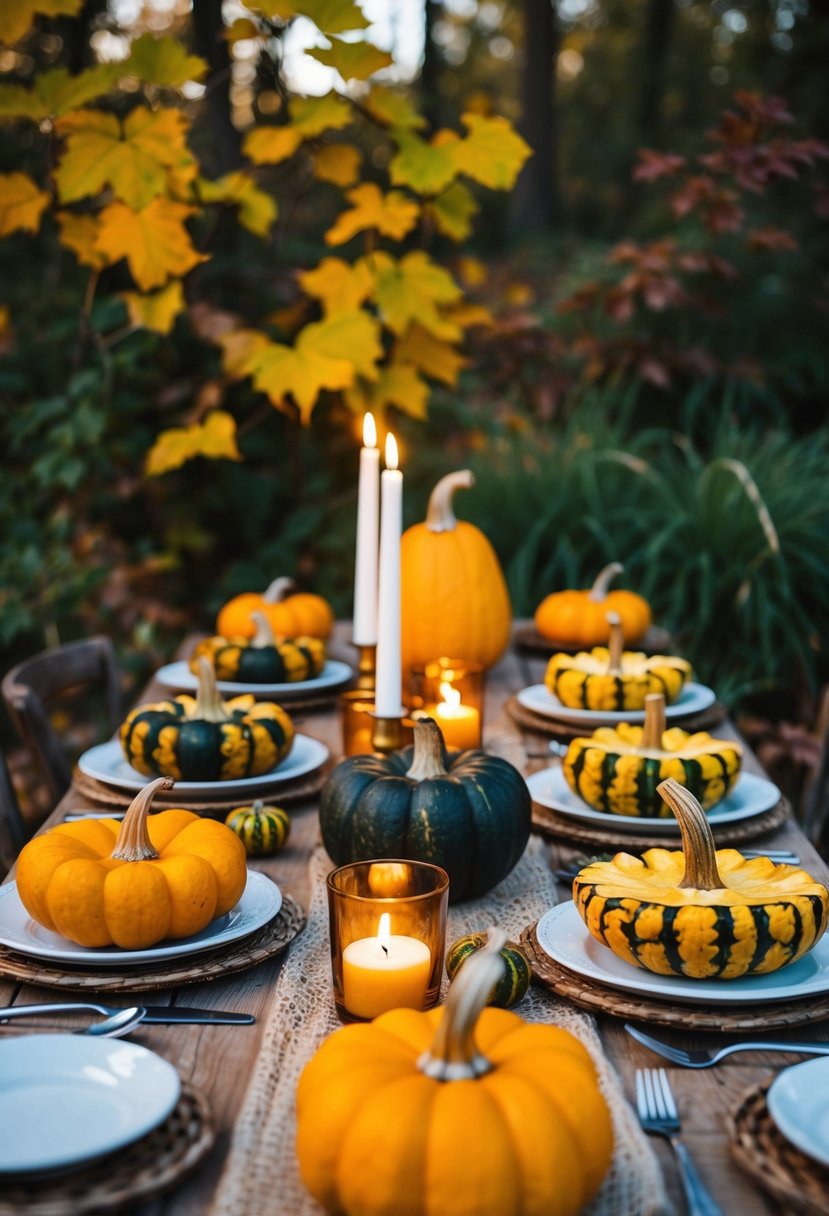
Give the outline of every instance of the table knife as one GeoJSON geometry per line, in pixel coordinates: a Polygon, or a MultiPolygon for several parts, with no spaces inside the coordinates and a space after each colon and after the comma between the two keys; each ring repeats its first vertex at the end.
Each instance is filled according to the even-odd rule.
{"type": "MultiPolygon", "coordinates": [[[[245,1025],[254,1024],[256,1019],[252,1014],[171,1005],[153,1006],[147,1004],[142,1022],[150,1024],[211,1024],[245,1025]]],[[[93,1000],[89,1002],[61,1003],[0,1008],[0,1020],[18,1018],[31,1015],[48,1016],[62,1012],[83,1012],[96,1009],[100,1012],[110,1014],[118,1011],[110,1007],[101,1005],[93,1000]]]]}

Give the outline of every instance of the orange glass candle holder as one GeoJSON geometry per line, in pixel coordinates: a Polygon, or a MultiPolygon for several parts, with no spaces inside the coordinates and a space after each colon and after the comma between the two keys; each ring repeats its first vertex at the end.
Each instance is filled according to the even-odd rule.
{"type": "Polygon", "coordinates": [[[353,863],[331,871],[327,880],[331,956],[335,1005],[341,1018],[348,1020],[369,1020],[392,1008],[428,1009],[438,1002],[445,947],[449,881],[446,871],[431,864],[405,860],[389,859],[353,863]]]}
{"type": "Polygon", "coordinates": [[[413,702],[419,714],[433,718],[441,728],[447,748],[451,750],[463,750],[480,748],[482,744],[484,704],[484,672],[481,665],[464,660],[442,657],[412,669],[412,686],[413,702]]]}

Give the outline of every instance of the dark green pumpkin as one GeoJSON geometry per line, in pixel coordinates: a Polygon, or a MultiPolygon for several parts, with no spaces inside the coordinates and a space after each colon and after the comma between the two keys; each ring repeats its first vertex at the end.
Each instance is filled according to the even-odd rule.
{"type": "Polygon", "coordinates": [[[264,614],[255,611],[252,616],[257,628],[253,639],[239,636],[209,638],[198,643],[190,660],[190,668],[194,673],[198,673],[198,659],[203,656],[213,662],[218,680],[255,684],[274,683],[291,683],[311,679],[320,674],[326,662],[325,642],[318,638],[305,636],[292,638],[276,639],[264,614]]]}
{"type": "Polygon", "coordinates": [[[225,823],[242,841],[249,856],[269,856],[279,851],[286,843],[290,834],[291,821],[287,812],[281,807],[270,805],[266,806],[262,800],[256,800],[252,805],[236,808],[227,815],[225,823]]]}
{"type": "Polygon", "coordinates": [[[530,831],[532,802],[522,775],[508,761],[477,751],[445,753],[440,728],[429,718],[415,724],[415,745],[387,757],[365,754],[344,760],[332,772],[321,794],[320,821],[324,845],[336,865],[381,858],[399,858],[429,862],[443,867],[450,876],[450,901],[456,901],[482,895],[503,879],[513,868],[525,850],[530,831]]]}
{"type": "MultiPolygon", "coordinates": [[[[508,941],[499,952],[506,965],[506,970],[493,989],[487,1003],[492,1006],[507,1009],[517,1004],[527,992],[532,978],[532,972],[526,956],[517,944],[508,941]]],[[[447,975],[450,982],[468,958],[485,947],[488,940],[488,933],[476,933],[459,938],[450,947],[447,953],[445,963],[447,975]]]]}

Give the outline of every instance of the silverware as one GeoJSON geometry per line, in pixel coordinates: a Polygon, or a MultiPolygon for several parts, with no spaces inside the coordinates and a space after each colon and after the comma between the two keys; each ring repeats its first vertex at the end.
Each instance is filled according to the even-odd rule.
{"type": "Polygon", "coordinates": [[[723,1216],[722,1212],[703,1182],[685,1146],[679,1138],[681,1124],[672,1091],[665,1070],[636,1069],[636,1099],[638,1116],[644,1131],[649,1134],[659,1135],[669,1142],[675,1154],[686,1198],[689,1216],[723,1216]]]}
{"type": "Polygon", "coordinates": [[[122,810],[107,812],[86,811],[68,812],[64,817],[64,822],[76,822],[86,820],[94,820],[107,819],[122,820],[127,812],[122,810]]]}
{"type": "Polygon", "coordinates": [[[792,1043],[768,1041],[751,1041],[732,1043],[715,1051],[697,1050],[687,1051],[655,1039],[629,1024],[625,1024],[625,1029],[630,1036],[650,1050],[677,1065],[686,1068],[699,1069],[711,1067],[727,1056],[744,1051],[775,1051],[820,1056],[829,1055],[829,1043],[792,1043]]]}
{"type": "Polygon", "coordinates": [[[7,1020],[34,1015],[61,1012],[88,1010],[106,1013],[108,1017],[73,1032],[94,1037],[121,1037],[129,1033],[145,1019],[146,1008],[141,1006],[112,1008],[97,1005],[74,1003],[57,1003],[28,1006],[24,1005],[0,1009],[0,1019],[7,1020]]]}
{"type": "MultiPolygon", "coordinates": [[[[173,1006],[141,1006],[140,1020],[147,1024],[215,1024],[248,1025],[256,1022],[252,1014],[173,1006]]],[[[93,1011],[115,1018],[124,1011],[118,1007],[113,1007],[94,1002],[69,1002],[63,1003],[12,1006],[0,1009],[0,1020],[39,1015],[49,1015],[55,1013],[93,1011]]]]}

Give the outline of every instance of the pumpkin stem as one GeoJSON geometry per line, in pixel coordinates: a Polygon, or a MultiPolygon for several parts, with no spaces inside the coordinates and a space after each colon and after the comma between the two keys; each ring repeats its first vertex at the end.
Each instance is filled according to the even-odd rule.
{"type": "Polygon", "coordinates": [[[662,738],[666,728],[665,703],[664,695],[660,693],[652,693],[645,696],[645,718],[641,743],[641,748],[662,750],[662,738]]]}
{"type": "Polygon", "coordinates": [[[250,644],[252,648],[274,647],[276,645],[273,631],[266,615],[257,609],[249,614],[256,627],[256,632],[250,644]]]}
{"type": "Polygon", "coordinates": [[[487,943],[484,949],[468,959],[451,985],[441,1020],[438,1025],[431,1047],[418,1060],[418,1068],[429,1077],[442,1081],[462,1080],[478,1077],[490,1071],[493,1066],[478,1050],[475,1043],[475,1029],[477,1021],[495,986],[503,974],[506,965],[499,952],[507,940],[505,932],[497,928],[490,928],[487,933],[487,943]]]}
{"type": "Polygon", "coordinates": [[[270,604],[280,603],[292,592],[295,587],[295,582],[291,577],[279,577],[272,581],[264,593],[262,597],[265,603],[270,604]]]}
{"type": "Polygon", "coordinates": [[[609,652],[608,674],[621,675],[624,640],[621,618],[618,613],[614,612],[606,613],[606,619],[610,627],[609,652]]]}
{"type": "Polygon", "coordinates": [[[610,584],[615,577],[623,572],[624,566],[620,563],[615,561],[608,564],[600,570],[595,579],[587,598],[593,602],[603,602],[607,597],[610,584]]]}
{"type": "Polygon", "coordinates": [[[412,763],[406,774],[414,782],[445,775],[447,770],[444,761],[444,742],[441,730],[435,721],[427,716],[414,721],[414,749],[412,763]]]}
{"type": "Polygon", "coordinates": [[[673,812],[679,824],[685,861],[685,874],[678,886],[682,889],[691,889],[711,891],[726,889],[726,884],[718,872],[715,841],[705,813],[699,802],[688,790],[670,777],[658,785],[657,790],[673,812]]]}
{"type": "Polygon", "coordinates": [[[215,667],[205,655],[198,658],[198,687],[194,717],[208,722],[221,723],[230,720],[218,690],[216,680],[215,667]]]}
{"type": "Polygon", "coordinates": [[[135,797],[129,807],[122,822],[114,850],[110,856],[114,859],[133,861],[151,860],[158,858],[159,854],[151,842],[147,831],[147,817],[154,797],[159,789],[169,790],[174,786],[174,780],[166,775],[147,784],[135,797]]]}
{"type": "Polygon", "coordinates": [[[430,531],[438,533],[454,530],[457,524],[453,509],[453,497],[456,490],[474,486],[474,476],[471,470],[465,469],[448,474],[438,481],[430,496],[425,523],[430,531]]]}

